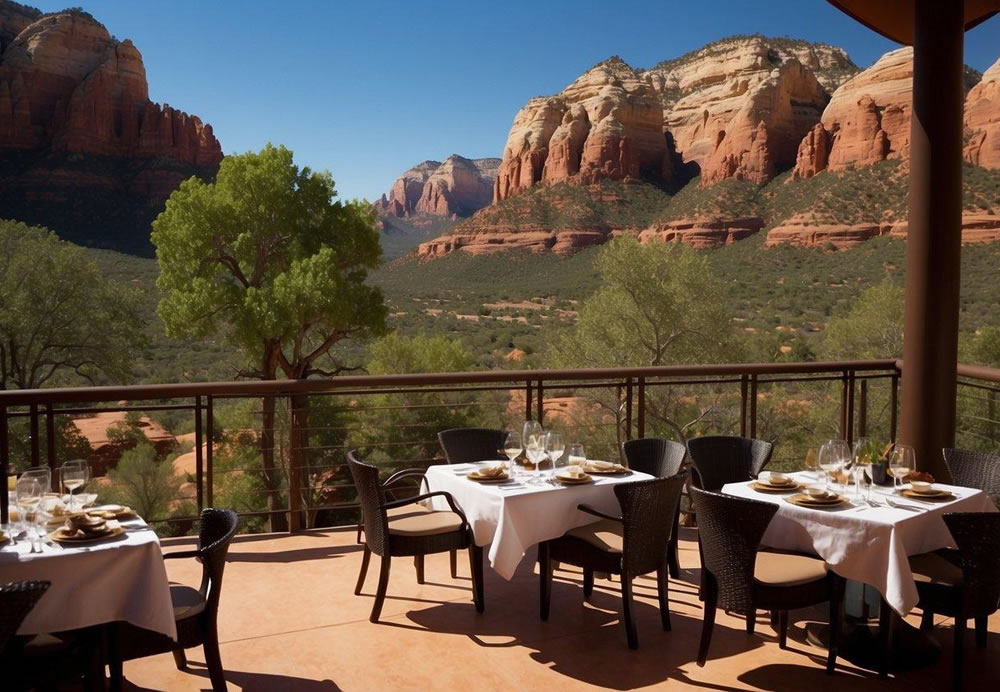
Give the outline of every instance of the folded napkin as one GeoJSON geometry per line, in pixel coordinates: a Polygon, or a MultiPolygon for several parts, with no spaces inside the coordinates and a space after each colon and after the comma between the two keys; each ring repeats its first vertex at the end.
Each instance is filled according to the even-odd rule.
{"type": "Polygon", "coordinates": [[[584,477],[586,474],[581,466],[577,465],[571,465],[566,467],[560,475],[567,478],[578,479],[584,477]]]}
{"type": "Polygon", "coordinates": [[[494,466],[496,467],[483,468],[478,471],[478,475],[483,478],[500,478],[506,474],[506,469],[502,466],[494,466]]]}
{"type": "Polygon", "coordinates": [[[626,470],[625,467],[619,464],[600,460],[588,460],[584,466],[585,469],[589,469],[593,471],[600,472],[622,471],[626,470]]]}

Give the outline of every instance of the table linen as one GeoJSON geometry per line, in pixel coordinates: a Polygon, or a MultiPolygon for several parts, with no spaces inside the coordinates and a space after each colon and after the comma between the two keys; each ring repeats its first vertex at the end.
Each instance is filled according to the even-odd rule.
{"type": "Polygon", "coordinates": [[[0,583],[28,580],[48,580],[52,585],[29,614],[18,631],[21,636],[70,630],[118,621],[123,621],[176,639],[176,629],[164,560],[156,533],[140,521],[122,522],[127,531],[121,538],[87,545],[43,544],[43,552],[31,554],[27,538],[0,546],[0,583]]]}
{"type": "MultiPolygon", "coordinates": [[[[617,515],[622,511],[613,490],[616,484],[653,478],[649,475],[634,471],[625,476],[595,476],[594,483],[581,485],[502,485],[477,483],[464,476],[477,465],[459,464],[455,465],[435,465],[428,468],[424,483],[424,490],[445,491],[451,494],[465,513],[472,528],[476,545],[489,548],[488,558],[493,569],[505,579],[512,579],[517,567],[529,548],[543,541],[560,537],[570,529],[597,521],[597,517],[578,510],[576,505],[587,504],[601,511],[617,515]]],[[[434,497],[429,505],[436,510],[450,510],[445,497],[434,497]]],[[[496,461],[483,464],[488,466],[506,462],[496,461]]]]}
{"type": "MultiPolygon", "coordinates": [[[[948,502],[931,502],[893,495],[890,488],[873,488],[872,497],[879,507],[853,500],[853,489],[845,493],[852,500],[850,505],[827,508],[802,507],[785,501],[792,493],[778,494],[754,490],[747,482],[725,484],[722,493],[773,503],[779,507],[763,538],[762,545],[776,549],[813,552],[818,555],[840,576],[871,585],[878,590],[894,610],[903,615],[915,607],[919,599],[907,557],[955,545],[941,516],[947,512],[973,512],[996,511],[996,506],[981,490],[936,484],[940,488],[949,490],[957,497],[948,502]],[[894,501],[911,509],[892,508],[887,505],[887,495],[894,501]]],[[[793,474],[800,483],[815,483],[808,473],[793,474]]]]}

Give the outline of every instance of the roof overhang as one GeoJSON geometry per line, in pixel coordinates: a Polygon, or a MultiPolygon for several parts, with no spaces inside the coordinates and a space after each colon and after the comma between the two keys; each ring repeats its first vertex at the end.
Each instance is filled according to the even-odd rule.
{"type": "MultiPolygon", "coordinates": [[[[828,2],[857,21],[889,39],[905,45],[912,45],[913,41],[914,5],[916,0],[828,0],[828,2]]],[[[972,28],[1000,11],[1000,0],[965,0],[965,31],[972,28]]],[[[939,0],[945,2],[951,0],[939,0]]]]}

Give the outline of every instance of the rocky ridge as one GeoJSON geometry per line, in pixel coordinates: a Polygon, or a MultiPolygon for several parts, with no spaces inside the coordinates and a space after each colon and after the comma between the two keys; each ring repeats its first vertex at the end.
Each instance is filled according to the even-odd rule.
{"type": "MultiPolygon", "coordinates": [[[[176,109],[150,101],[144,65],[138,49],[128,40],[118,41],[92,16],[79,10],[67,10],[47,15],[6,0],[0,0],[0,151],[6,152],[0,171],[0,201],[11,216],[50,227],[73,240],[88,242],[108,220],[122,219],[121,232],[144,230],[180,181],[191,175],[212,176],[222,158],[222,149],[209,124],[176,109]],[[103,204],[114,205],[115,209],[101,209],[103,204]]],[[[126,249],[150,249],[146,233],[125,243],[126,249]]],[[[111,240],[113,246],[121,247],[120,238],[111,240]]]]}
{"type": "Polygon", "coordinates": [[[1000,59],[982,74],[980,82],[971,89],[966,97],[964,120],[966,131],[966,144],[964,150],[965,157],[970,163],[987,168],[1000,168],[1000,59]]]}
{"type": "Polygon", "coordinates": [[[394,183],[388,195],[384,194],[375,203],[376,210],[401,218],[417,214],[425,214],[437,216],[466,217],[491,203],[493,192],[493,184],[501,159],[492,158],[468,159],[458,155],[452,155],[443,162],[429,160],[421,163],[402,174],[394,183]]]}

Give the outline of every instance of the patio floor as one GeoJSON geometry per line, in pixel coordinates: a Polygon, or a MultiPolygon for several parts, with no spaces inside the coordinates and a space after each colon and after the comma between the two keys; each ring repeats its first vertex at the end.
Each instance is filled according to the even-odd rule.
{"type": "MultiPolygon", "coordinates": [[[[809,611],[793,612],[788,649],[782,652],[763,612],[759,616],[756,636],[747,636],[742,619],[719,613],[708,664],[700,669],[695,662],[702,612],[697,596],[698,556],[694,530],[684,529],[681,545],[681,580],[671,580],[672,633],[660,630],[654,577],[642,577],[636,583],[639,651],[628,651],[619,619],[618,582],[597,581],[592,604],[583,603],[581,574],[569,569],[557,570],[549,623],[539,621],[537,577],[530,554],[510,583],[486,569],[486,613],[477,616],[472,603],[467,559],[460,563],[459,580],[450,579],[447,554],[426,558],[427,584],[417,585],[412,560],[394,560],[388,596],[379,625],[367,621],[379,567],[374,557],[362,597],[352,594],[362,554],[350,528],[293,535],[246,536],[235,539],[229,554],[220,610],[221,653],[231,690],[295,690],[299,691],[415,689],[624,689],[647,688],[733,690],[775,690],[839,688],[855,690],[950,690],[951,626],[942,618],[934,636],[944,647],[937,666],[880,680],[840,659],[836,676],[824,674],[825,652],[804,642],[809,611]]],[[[190,671],[176,671],[170,654],[126,663],[127,690],[197,690],[210,688],[201,649],[189,650],[190,671]]],[[[969,631],[966,649],[966,687],[970,690],[994,687],[1000,679],[1000,616],[992,617],[987,650],[975,649],[969,631]]],[[[191,560],[168,561],[169,578],[197,586],[201,566],[191,560]]],[[[167,552],[190,541],[164,541],[167,552]]]]}

